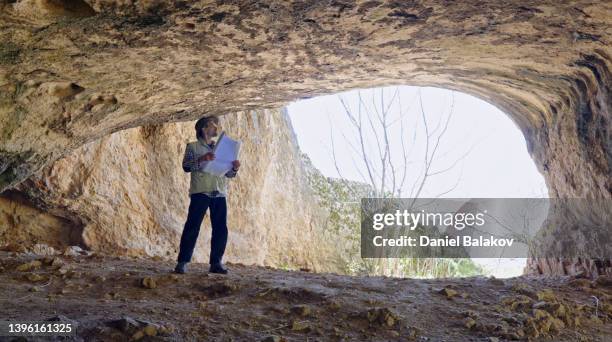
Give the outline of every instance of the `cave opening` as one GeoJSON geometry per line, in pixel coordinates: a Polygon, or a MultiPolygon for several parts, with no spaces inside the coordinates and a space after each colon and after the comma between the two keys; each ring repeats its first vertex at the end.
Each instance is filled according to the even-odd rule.
{"type": "MultiPolygon", "coordinates": [[[[360,235],[359,222],[353,215],[359,210],[361,196],[368,197],[385,195],[395,198],[548,198],[548,190],[544,179],[529,154],[523,133],[507,114],[489,103],[470,95],[441,88],[400,86],[358,89],[293,102],[286,107],[306,165],[316,171],[309,172],[309,180],[322,205],[330,210],[331,223],[327,222],[335,231],[342,231],[348,240],[359,240],[350,234],[360,235]],[[439,149],[432,154],[433,146],[439,149]]],[[[383,267],[368,267],[366,260],[357,255],[359,246],[354,244],[354,250],[344,250],[348,274],[392,275],[403,277],[453,277],[485,275],[505,278],[523,274],[526,258],[472,258],[448,259],[430,258],[393,261],[383,267]]]]}

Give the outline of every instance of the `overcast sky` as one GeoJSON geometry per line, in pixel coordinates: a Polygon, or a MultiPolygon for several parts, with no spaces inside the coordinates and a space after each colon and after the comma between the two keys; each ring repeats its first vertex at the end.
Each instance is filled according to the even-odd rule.
{"type": "MultiPolygon", "coordinates": [[[[519,129],[509,117],[494,106],[469,95],[443,89],[402,86],[384,88],[385,103],[389,103],[397,88],[400,100],[392,102],[390,120],[399,117],[399,102],[404,112],[406,145],[411,151],[410,165],[403,197],[407,197],[412,184],[422,173],[422,163],[425,146],[425,136],[421,118],[418,93],[420,88],[423,105],[430,131],[450,113],[454,95],[453,113],[446,132],[440,142],[440,148],[432,169],[441,170],[453,165],[455,161],[460,160],[452,170],[429,178],[421,197],[433,196],[447,191],[457,185],[454,190],[443,196],[448,198],[493,197],[547,197],[545,182],[527,151],[525,141],[519,129]],[[412,141],[415,131],[417,135],[416,142],[412,141]]],[[[364,165],[352,161],[357,156],[347,142],[357,136],[344,112],[338,96],[342,97],[353,112],[357,112],[359,102],[356,90],[335,95],[325,96],[290,103],[288,110],[301,150],[309,155],[313,163],[324,175],[338,177],[333,161],[331,149],[330,128],[332,133],[338,162],[343,177],[354,180],[362,180],[358,170],[365,174],[364,165]]],[[[398,120],[391,128],[392,155],[396,166],[403,164],[398,120]]],[[[372,97],[376,96],[378,109],[380,106],[380,89],[361,90],[361,97],[373,113],[372,97]]],[[[368,138],[370,146],[375,147],[375,139],[371,134],[368,138]]]]}

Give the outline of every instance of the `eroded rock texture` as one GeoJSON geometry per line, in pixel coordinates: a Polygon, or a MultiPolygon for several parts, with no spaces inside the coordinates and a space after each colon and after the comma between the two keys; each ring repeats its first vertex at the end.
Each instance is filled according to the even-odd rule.
{"type": "Polygon", "coordinates": [[[525,134],[531,154],[547,181],[552,197],[612,198],[612,170],[610,73],[612,4],[608,1],[463,1],[459,3],[440,0],[408,1],[121,1],[2,0],[0,9],[0,191],[14,186],[40,168],[88,142],[126,128],[193,119],[203,114],[220,114],[265,107],[278,107],[290,100],[353,88],[398,84],[445,87],[472,94],[500,107],[512,117],[525,134]]]}
{"type": "MultiPolygon", "coordinates": [[[[155,256],[175,260],[189,203],[189,175],[180,168],[186,142],[195,140],[194,122],[190,122],[143,126],[116,133],[84,146],[40,171],[0,197],[0,213],[4,212],[6,220],[15,224],[0,227],[0,244],[19,243],[30,246],[36,243],[44,243],[59,248],[78,242],[92,250],[118,255],[155,256]],[[44,208],[43,213],[31,207],[44,208]]],[[[264,265],[303,267],[315,270],[336,270],[336,254],[329,238],[323,228],[325,216],[309,191],[296,142],[286,112],[261,110],[239,113],[221,118],[221,125],[227,133],[243,142],[241,150],[242,167],[238,176],[230,181],[228,200],[228,224],[230,235],[226,256],[227,261],[264,265]]],[[[206,215],[194,256],[194,261],[207,262],[210,243],[210,218],[206,215]]]]}

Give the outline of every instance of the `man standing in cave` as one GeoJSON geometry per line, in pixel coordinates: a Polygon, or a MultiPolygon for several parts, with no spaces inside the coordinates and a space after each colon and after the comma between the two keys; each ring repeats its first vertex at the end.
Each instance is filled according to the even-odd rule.
{"type": "Polygon", "coordinates": [[[232,161],[232,169],[223,176],[219,176],[203,171],[206,163],[216,158],[212,151],[216,143],[211,139],[219,134],[219,119],[215,116],[207,116],[198,120],[195,124],[197,141],[188,143],[186,147],[182,165],[184,172],[191,172],[190,189],[189,194],[191,198],[186,222],[182,234],[180,242],[180,249],[176,266],[174,271],[181,274],[185,273],[187,264],[191,259],[199,233],[201,224],[208,208],[210,208],[210,217],[212,228],[210,259],[210,267],[209,272],[227,274],[229,270],[221,264],[226,245],[228,233],[227,224],[227,207],[226,203],[227,185],[227,179],[236,176],[241,163],[237,160],[232,161]]]}

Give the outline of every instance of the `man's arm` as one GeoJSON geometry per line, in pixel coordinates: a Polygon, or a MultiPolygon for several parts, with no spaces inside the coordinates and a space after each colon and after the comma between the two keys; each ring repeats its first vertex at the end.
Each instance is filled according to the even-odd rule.
{"type": "Polygon", "coordinates": [[[226,177],[228,178],[232,178],[236,176],[240,166],[240,162],[239,160],[235,160],[233,161],[232,162],[232,169],[225,174],[226,177]]]}
{"type": "Polygon", "coordinates": [[[198,161],[195,157],[195,155],[192,148],[191,149],[191,145],[187,144],[185,151],[185,152],[182,163],[182,167],[185,172],[191,172],[196,171],[203,167],[205,162],[198,162],[198,161]]]}
{"type": "MultiPolygon", "coordinates": [[[[205,168],[209,161],[205,159],[206,155],[196,158],[195,154],[189,144],[186,147],[186,148],[182,163],[183,170],[186,172],[201,171],[205,168]]],[[[206,154],[211,154],[210,152],[206,154]]]]}
{"type": "Polygon", "coordinates": [[[237,170],[233,168],[225,174],[225,177],[230,178],[236,177],[238,170],[237,170]]]}
{"type": "Polygon", "coordinates": [[[192,149],[191,149],[189,144],[187,144],[186,147],[182,163],[182,167],[185,173],[186,172],[191,172],[196,168],[194,156],[192,149]]]}

